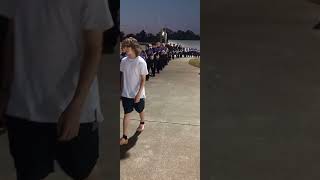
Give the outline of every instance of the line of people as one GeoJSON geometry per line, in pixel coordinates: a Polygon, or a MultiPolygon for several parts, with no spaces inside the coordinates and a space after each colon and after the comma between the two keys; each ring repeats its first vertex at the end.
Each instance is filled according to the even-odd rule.
{"type": "Polygon", "coordinates": [[[124,113],[123,122],[123,135],[120,139],[120,146],[125,145],[129,143],[128,136],[128,126],[131,114],[134,110],[139,113],[140,121],[137,131],[141,133],[144,129],[145,125],[145,102],[146,96],[145,91],[145,81],[149,79],[151,75],[153,78],[156,73],[160,73],[170,61],[177,56],[172,45],[168,44],[162,44],[159,42],[152,45],[148,43],[148,47],[143,51],[140,44],[135,38],[129,37],[122,41],[121,45],[120,66],[120,77],[121,83],[120,87],[121,93],[121,99],[124,113]]]}
{"type": "MultiPolygon", "coordinates": [[[[150,78],[151,77],[155,77],[157,73],[158,74],[168,65],[170,61],[176,58],[190,57],[194,57],[198,58],[200,57],[200,53],[201,52],[196,49],[190,48],[185,48],[180,45],[172,44],[168,43],[164,43],[156,42],[158,43],[148,44],[146,49],[141,51],[141,52],[140,56],[145,60],[147,64],[147,68],[149,73],[146,78],[147,82],[150,78]]],[[[120,57],[120,61],[126,56],[125,52],[121,51],[120,57]]]]}
{"type": "Polygon", "coordinates": [[[166,44],[157,43],[152,45],[150,44],[149,44],[146,50],[142,51],[141,57],[145,59],[147,63],[147,67],[149,72],[149,75],[147,75],[146,79],[149,80],[150,76],[154,78],[157,72],[159,74],[168,64],[171,59],[169,50],[165,45],[166,44]]]}

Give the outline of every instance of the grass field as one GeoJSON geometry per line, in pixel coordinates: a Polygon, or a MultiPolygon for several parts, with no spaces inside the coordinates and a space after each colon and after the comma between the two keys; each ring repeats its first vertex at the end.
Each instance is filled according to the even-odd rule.
{"type": "Polygon", "coordinates": [[[189,59],[189,64],[196,67],[200,68],[200,59],[191,59],[190,61],[189,59]]]}

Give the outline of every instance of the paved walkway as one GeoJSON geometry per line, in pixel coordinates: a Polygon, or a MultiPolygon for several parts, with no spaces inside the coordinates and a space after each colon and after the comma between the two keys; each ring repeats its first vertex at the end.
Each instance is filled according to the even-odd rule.
{"type": "MultiPolygon", "coordinates": [[[[125,147],[121,148],[121,180],[142,180],[146,179],[153,180],[195,180],[200,179],[200,74],[199,76],[200,69],[192,66],[188,64],[188,59],[177,59],[172,61],[159,75],[157,74],[155,78],[151,78],[146,84],[147,99],[146,100],[146,127],[143,133],[130,139],[129,148],[125,147]]],[[[138,115],[136,112],[130,125],[130,131],[133,135],[138,125],[138,115]]],[[[123,116],[122,106],[120,120],[123,116]]]]}

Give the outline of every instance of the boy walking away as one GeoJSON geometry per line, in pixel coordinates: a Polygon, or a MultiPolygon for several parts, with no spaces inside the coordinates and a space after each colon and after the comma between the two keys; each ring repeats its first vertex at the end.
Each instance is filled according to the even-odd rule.
{"type": "Polygon", "coordinates": [[[107,0],[83,0],[79,1],[73,0],[1,0],[0,5],[0,14],[10,19],[9,31],[5,48],[5,57],[1,59],[4,66],[1,77],[0,112],[0,122],[6,122],[8,132],[10,152],[14,160],[18,180],[36,180],[45,179],[54,169],[54,161],[56,160],[66,174],[75,180],[93,179],[93,171],[99,156],[99,147],[98,124],[103,119],[100,107],[97,78],[96,74],[100,63],[102,50],[103,32],[113,26],[113,22],[109,9],[107,0]]]}
{"type": "Polygon", "coordinates": [[[140,122],[139,126],[136,130],[142,132],[144,129],[144,121],[145,95],[145,87],[146,76],[148,73],[147,65],[143,58],[139,56],[140,52],[141,52],[141,48],[139,44],[136,39],[132,38],[126,38],[122,43],[122,49],[127,53],[127,57],[122,60],[120,66],[120,71],[122,72],[121,81],[121,95],[122,103],[124,111],[123,126],[123,135],[120,141],[120,145],[128,144],[128,126],[131,112],[134,110],[138,112],[140,116],[140,122]]]}

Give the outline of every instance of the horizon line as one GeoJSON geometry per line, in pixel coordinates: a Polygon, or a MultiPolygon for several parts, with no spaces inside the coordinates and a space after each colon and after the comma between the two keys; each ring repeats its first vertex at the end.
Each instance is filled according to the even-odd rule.
{"type": "MultiPolygon", "coordinates": [[[[161,31],[157,32],[149,32],[143,29],[140,30],[136,32],[129,32],[129,33],[124,31],[120,31],[122,30],[119,31],[125,33],[125,35],[130,34],[136,34],[142,32],[140,31],[145,31],[147,33],[156,34],[160,32],[161,31]]],[[[194,31],[189,29],[183,30],[179,29],[177,30],[173,30],[169,28],[166,28],[172,30],[173,32],[184,31],[182,32],[191,31],[196,35],[200,36],[200,32],[198,33],[194,31]]]]}

